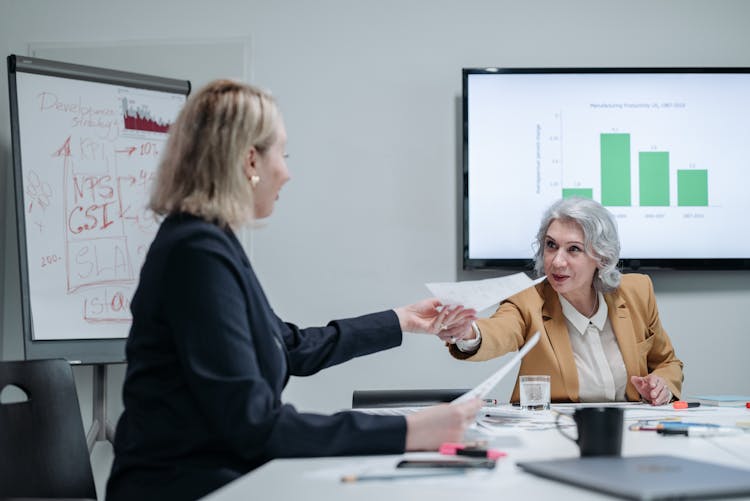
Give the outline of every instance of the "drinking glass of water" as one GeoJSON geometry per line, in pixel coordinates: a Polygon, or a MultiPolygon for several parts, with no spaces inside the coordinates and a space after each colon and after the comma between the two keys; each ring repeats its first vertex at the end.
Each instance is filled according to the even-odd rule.
{"type": "Polygon", "coordinates": [[[546,375],[528,375],[524,376],[520,376],[520,405],[523,410],[548,410],[550,407],[550,376],[546,375]]]}

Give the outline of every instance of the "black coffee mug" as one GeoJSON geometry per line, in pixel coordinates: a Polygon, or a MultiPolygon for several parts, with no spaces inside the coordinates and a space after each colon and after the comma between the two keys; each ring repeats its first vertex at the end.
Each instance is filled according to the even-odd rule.
{"type": "Polygon", "coordinates": [[[560,429],[559,420],[562,414],[558,414],[556,421],[556,426],[562,435],[576,443],[579,447],[581,456],[617,456],[621,455],[624,409],[619,407],[585,407],[576,409],[572,416],[576,424],[578,432],[578,439],[573,438],[560,429]]]}

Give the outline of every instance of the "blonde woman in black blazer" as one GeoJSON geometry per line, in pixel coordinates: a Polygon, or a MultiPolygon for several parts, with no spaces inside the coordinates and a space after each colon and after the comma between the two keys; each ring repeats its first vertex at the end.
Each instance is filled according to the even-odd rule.
{"type": "Polygon", "coordinates": [[[478,400],[456,405],[435,407],[407,416],[377,416],[356,412],[321,415],[301,412],[281,401],[281,393],[290,375],[305,376],[355,357],[398,346],[404,331],[439,333],[453,326],[468,325],[476,312],[459,308],[442,308],[436,299],[355,318],[333,321],[324,327],[303,329],[281,320],[271,308],[234,231],[243,224],[270,215],[280,190],[290,177],[285,162],[286,133],[275,102],[269,95],[250,86],[229,81],[215,81],[190,98],[170,131],[170,138],[158,174],[150,206],[154,212],[165,217],[147,255],[132,304],[133,322],[126,346],[128,365],[123,394],[125,409],[119,421],[115,439],[115,458],[107,490],[107,501],[157,499],[194,499],[205,495],[271,459],[289,457],[400,453],[406,450],[436,449],[443,441],[459,440],[481,406],[478,400]]]}

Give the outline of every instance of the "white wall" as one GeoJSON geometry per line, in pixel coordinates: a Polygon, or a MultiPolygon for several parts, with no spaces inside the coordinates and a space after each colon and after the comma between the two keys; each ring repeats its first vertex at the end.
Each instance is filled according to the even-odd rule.
{"type": "MultiPolygon", "coordinates": [[[[252,237],[252,259],[272,303],[283,318],[304,325],[395,306],[425,296],[424,282],[487,277],[459,271],[460,68],[479,66],[750,66],[750,1],[640,0],[625,2],[602,0],[477,0],[279,1],[131,0],[119,3],[90,0],[0,0],[0,46],[5,54],[28,54],[28,43],[55,45],[250,37],[252,50],[250,76],[254,83],[272,90],[282,105],[288,130],[292,181],[284,188],[272,220],[252,237]]],[[[750,272],[660,272],[653,275],[665,326],[686,366],[686,388],[692,392],[724,391],[750,393],[750,379],[744,356],[750,352],[750,337],[744,317],[750,306],[750,272]]],[[[451,360],[436,339],[411,335],[402,348],[354,362],[306,380],[293,380],[284,396],[304,409],[327,411],[348,406],[353,388],[469,387],[497,366],[497,361],[474,365],[451,360]]],[[[3,64],[0,86],[0,217],[4,222],[3,357],[20,357],[16,258],[9,184],[10,148],[6,71],[3,64]]],[[[117,368],[112,381],[111,410],[118,413],[122,368],[117,368]]],[[[498,398],[507,396],[508,384],[497,390],[498,398]]],[[[88,376],[85,369],[77,371],[83,386],[88,376]]],[[[203,61],[190,61],[198,74],[203,61]]],[[[86,412],[88,392],[80,391],[86,412]]]]}

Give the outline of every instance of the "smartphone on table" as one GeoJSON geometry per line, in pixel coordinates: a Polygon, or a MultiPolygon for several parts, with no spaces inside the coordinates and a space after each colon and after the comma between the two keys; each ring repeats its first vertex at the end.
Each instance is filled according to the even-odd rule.
{"type": "Polygon", "coordinates": [[[406,459],[401,461],[397,464],[397,468],[445,468],[466,469],[470,468],[493,469],[497,463],[493,460],[483,459],[406,459]]]}

